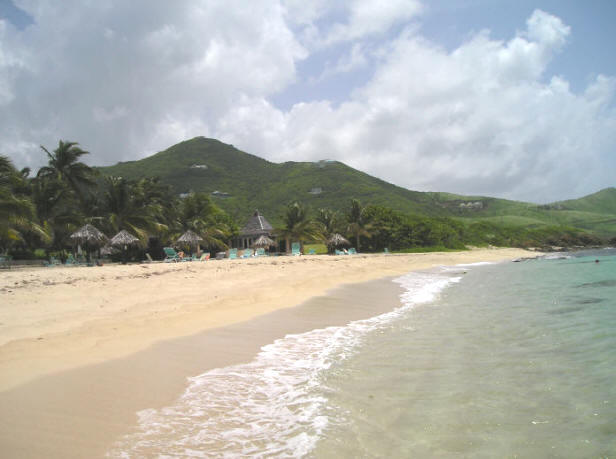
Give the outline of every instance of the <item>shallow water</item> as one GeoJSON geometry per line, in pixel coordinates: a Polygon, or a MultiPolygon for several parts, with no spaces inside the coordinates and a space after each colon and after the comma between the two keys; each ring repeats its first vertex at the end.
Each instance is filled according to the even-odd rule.
{"type": "Polygon", "coordinates": [[[616,391],[613,382],[616,371],[616,256],[603,252],[582,257],[448,268],[406,275],[396,280],[405,290],[397,310],[339,327],[331,327],[288,336],[265,347],[251,363],[208,371],[189,380],[186,392],[170,407],[139,412],[140,424],[132,434],[120,440],[109,456],[116,456],[317,457],[609,457],[616,453],[616,391]]]}

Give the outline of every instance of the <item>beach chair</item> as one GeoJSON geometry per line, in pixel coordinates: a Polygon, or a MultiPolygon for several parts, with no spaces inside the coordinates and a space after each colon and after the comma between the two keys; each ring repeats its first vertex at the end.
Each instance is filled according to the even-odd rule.
{"type": "Polygon", "coordinates": [[[208,261],[210,258],[210,254],[208,251],[207,253],[203,253],[199,259],[199,261],[208,261]]]}
{"type": "Polygon", "coordinates": [[[311,255],[316,255],[316,250],[314,248],[310,248],[308,254],[311,255]]]}
{"type": "Polygon", "coordinates": [[[75,258],[72,253],[69,253],[65,263],[66,266],[77,266],[78,264],[78,262],[75,258]]]}
{"type": "Polygon", "coordinates": [[[43,260],[43,264],[45,267],[49,267],[60,266],[61,264],[61,262],[59,260],[52,256],[51,255],[49,261],[45,260],[43,260]]]}
{"type": "Polygon", "coordinates": [[[237,259],[238,255],[237,254],[237,250],[239,250],[235,248],[233,249],[229,249],[229,259],[237,259]]]}
{"type": "Polygon", "coordinates": [[[163,262],[177,262],[181,261],[181,259],[177,252],[174,249],[170,247],[164,247],[163,249],[166,257],[163,262]]]}
{"type": "Polygon", "coordinates": [[[253,253],[253,249],[247,248],[249,249],[244,250],[243,255],[242,253],[241,258],[248,258],[252,257],[253,253]]]}
{"type": "Polygon", "coordinates": [[[295,256],[299,256],[301,255],[301,251],[300,250],[301,246],[299,242],[293,242],[292,245],[292,255],[295,256]]]}
{"type": "Polygon", "coordinates": [[[255,256],[259,257],[264,256],[266,256],[265,249],[263,248],[257,248],[256,253],[255,251],[255,256]]]}
{"type": "Polygon", "coordinates": [[[146,253],[145,256],[146,256],[146,260],[143,262],[148,263],[153,263],[154,261],[149,253],[146,253]]]}
{"type": "Polygon", "coordinates": [[[10,269],[11,267],[11,262],[12,256],[10,255],[0,255],[0,268],[6,268],[10,269]]]}
{"type": "Polygon", "coordinates": [[[388,248],[384,248],[384,254],[389,254],[390,252],[388,248]]]}
{"type": "Polygon", "coordinates": [[[345,255],[347,254],[343,251],[336,249],[335,250],[335,255],[345,255]]]}
{"type": "Polygon", "coordinates": [[[348,254],[351,255],[356,255],[357,253],[355,248],[351,248],[348,250],[348,254]]]}

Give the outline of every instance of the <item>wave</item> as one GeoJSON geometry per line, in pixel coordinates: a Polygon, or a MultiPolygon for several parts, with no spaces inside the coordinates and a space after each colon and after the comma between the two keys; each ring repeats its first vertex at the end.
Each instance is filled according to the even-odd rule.
{"type": "Polygon", "coordinates": [[[393,280],[404,288],[400,307],[369,319],[353,321],[345,326],[317,329],[301,334],[291,334],[263,347],[252,362],[212,370],[188,379],[188,387],[174,405],[158,409],[148,409],[138,412],[138,424],[133,432],[119,440],[108,453],[108,457],[176,456],[199,457],[235,457],[240,456],[263,457],[303,457],[312,450],[327,427],[331,416],[335,416],[328,407],[328,389],[323,383],[326,372],[339,364],[359,349],[364,338],[373,331],[385,328],[416,305],[433,301],[444,288],[460,279],[444,268],[436,271],[410,273],[393,280]]]}

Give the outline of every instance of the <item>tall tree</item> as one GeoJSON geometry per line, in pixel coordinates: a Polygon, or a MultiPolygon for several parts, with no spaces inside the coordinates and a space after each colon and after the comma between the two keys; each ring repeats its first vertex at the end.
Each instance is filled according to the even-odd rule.
{"type": "Polygon", "coordinates": [[[160,220],[162,213],[162,206],[154,203],[144,202],[136,185],[121,177],[105,177],[103,184],[103,191],[99,205],[101,214],[105,217],[105,225],[108,232],[115,233],[123,229],[128,231],[138,237],[145,244],[149,234],[163,229],[160,220]]]}
{"type": "Polygon", "coordinates": [[[38,172],[37,177],[44,179],[55,179],[69,187],[83,205],[85,199],[84,195],[94,184],[94,170],[79,160],[81,157],[90,153],[81,149],[76,142],[60,141],[58,147],[52,153],[43,146],[40,147],[48,155],[48,165],[41,168],[38,172]]]}
{"type": "Polygon", "coordinates": [[[284,226],[276,231],[278,234],[285,238],[286,251],[291,252],[290,241],[292,239],[299,241],[302,246],[305,241],[320,239],[323,237],[322,231],[318,224],[310,218],[308,209],[302,204],[294,201],[287,206],[283,219],[284,226]]]}
{"type": "Polygon", "coordinates": [[[208,195],[204,193],[195,193],[188,196],[181,201],[180,208],[178,226],[182,231],[191,230],[199,235],[203,238],[203,245],[215,249],[224,249],[228,248],[227,242],[233,235],[237,229],[231,219],[219,208],[213,203],[208,195]]]}
{"type": "Polygon", "coordinates": [[[357,252],[360,250],[360,236],[369,236],[370,234],[368,221],[363,208],[357,199],[353,199],[347,215],[347,231],[352,234],[355,239],[357,252]]]}
{"type": "Polygon", "coordinates": [[[24,234],[29,232],[44,240],[48,238],[48,234],[43,229],[36,221],[35,214],[35,208],[30,197],[23,193],[27,188],[25,182],[27,175],[24,171],[20,172],[16,170],[8,157],[0,155],[0,241],[1,245],[0,250],[5,250],[13,243],[19,241],[23,241],[24,234]]]}

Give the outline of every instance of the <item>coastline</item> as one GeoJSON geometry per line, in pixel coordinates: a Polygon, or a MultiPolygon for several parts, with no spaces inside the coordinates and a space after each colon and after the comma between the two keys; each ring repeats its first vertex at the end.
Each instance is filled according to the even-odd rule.
{"type": "MultiPolygon", "coordinates": [[[[395,308],[400,290],[390,280],[392,276],[443,265],[505,260],[538,254],[515,249],[493,249],[449,253],[398,255],[362,255],[355,257],[307,257],[228,261],[224,262],[114,266],[99,268],[65,268],[11,273],[13,279],[2,278],[3,288],[18,277],[28,281],[25,287],[13,288],[7,310],[16,309],[17,300],[25,301],[32,294],[32,302],[23,304],[30,327],[17,327],[26,319],[14,320],[13,327],[2,327],[0,359],[3,388],[0,393],[0,445],[21,457],[78,457],[103,455],[114,440],[134,424],[137,410],[165,406],[184,390],[187,377],[204,371],[250,360],[262,346],[289,333],[297,333],[368,317],[395,308]],[[61,323],[49,322],[49,316],[31,313],[44,299],[48,308],[56,306],[63,312],[61,323]],[[124,297],[124,302],[110,306],[103,314],[94,307],[124,297]],[[130,306],[125,302],[142,297],[146,300],[130,306]],[[180,293],[174,288],[178,282],[186,283],[180,293]],[[216,280],[216,286],[210,286],[205,280],[216,280]],[[11,336],[21,336],[16,340],[6,339],[11,336]]],[[[3,323],[11,316],[4,311],[3,323]]]]}
{"type": "Polygon", "coordinates": [[[258,258],[254,259],[180,263],[162,263],[96,267],[56,267],[4,272],[0,280],[0,295],[3,305],[0,313],[0,392],[47,374],[126,356],[145,349],[154,343],[240,322],[277,310],[294,306],[344,284],[359,283],[441,265],[451,265],[484,261],[499,261],[540,254],[519,249],[477,249],[472,251],[391,255],[317,256],[258,258]]]}

